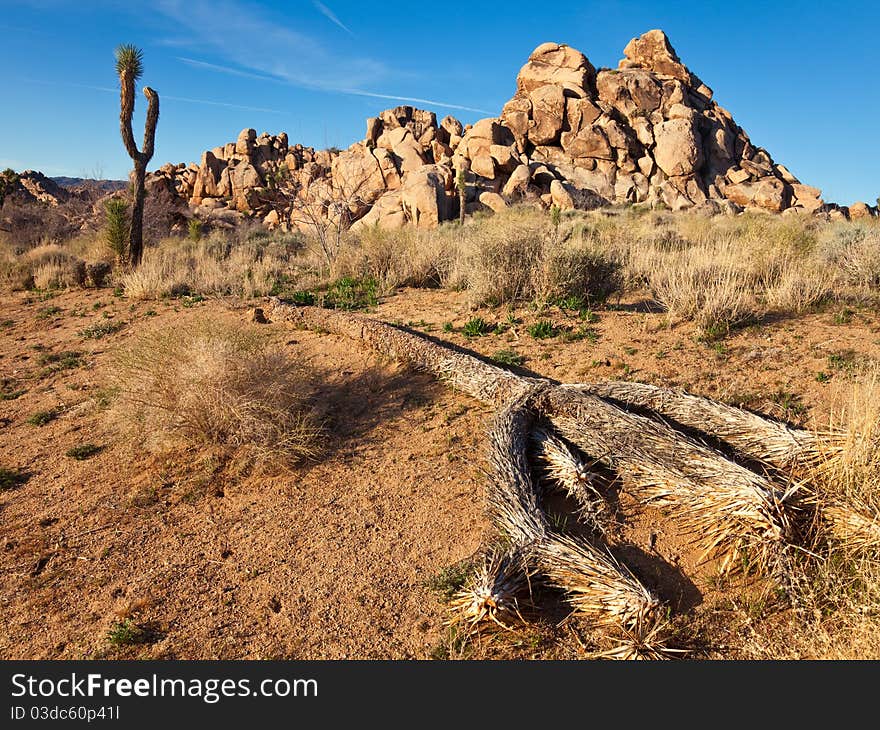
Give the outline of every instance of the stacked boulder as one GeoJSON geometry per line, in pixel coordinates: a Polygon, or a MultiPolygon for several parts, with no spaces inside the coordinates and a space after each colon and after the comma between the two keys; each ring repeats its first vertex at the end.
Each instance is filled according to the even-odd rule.
{"type": "MultiPolygon", "coordinates": [[[[712,213],[735,213],[747,208],[787,214],[825,213],[838,207],[824,204],[818,189],[801,183],[785,166],[775,163],[767,151],[753,145],[744,130],[713,99],[713,91],[682,64],[663,31],[653,30],[629,42],[617,69],[596,69],[582,53],[566,45],[545,42],[534,51],[517,76],[517,91],[498,116],[464,126],[450,115],[438,123],[434,113],[402,105],[367,120],[365,139],[342,151],[290,146],[286,134],[257,136],[253,129],[243,130],[237,141],[204,153],[200,165],[166,165],[151,176],[150,184],[162,186],[188,205],[191,213],[209,220],[233,223],[247,216],[284,228],[304,225],[296,215],[297,201],[318,200],[329,218],[344,210],[354,227],[397,228],[407,224],[430,228],[459,215],[457,180],[463,177],[466,212],[482,209],[500,210],[513,203],[526,202],[543,207],[590,208],[613,203],[640,203],[677,209],[697,208],[712,213]],[[286,198],[272,191],[280,174],[293,183],[286,198]]],[[[877,210],[867,205],[856,214],[875,215],[877,210]]]]}

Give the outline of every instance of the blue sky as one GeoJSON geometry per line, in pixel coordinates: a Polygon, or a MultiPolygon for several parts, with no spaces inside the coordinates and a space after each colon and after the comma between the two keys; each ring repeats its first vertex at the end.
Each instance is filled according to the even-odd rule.
{"type": "MultiPolygon", "coordinates": [[[[822,188],[826,199],[846,204],[880,196],[878,121],[880,117],[880,44],[877,39],[880,4],[856,1],[833,7],[826,2],[629,2],[610,0],[546,4],[516,0],[447,4],[408,2],[366,3],[340,0],[281,2],[233,0],[93,0],[0,0],[0,99],[0,167],[33,168],[54,175],[125,177],[130,165],[120,140],[113,49],[118,43],[134,43],[145,50],[145,74],[142,82],[158,90],[162,108],[152,169],[165,162],[197,161],[202,150],[233,140],[242,128],[288,133],[291,140],[318,147],[346,146],[364,136],[364,118],[405,101],[468,121],[498,114],[515,89],[515,75],[533,48],[545,41],[565,42],[584,52],[596,66],[615,67],[628,40],[652,28],[664,28],[683,61],[715,91],[715,96],[752,138],[804,181],[822,188]]],[[[139,97],[137,128],[142,130],[143,97],[139,97]]]]}

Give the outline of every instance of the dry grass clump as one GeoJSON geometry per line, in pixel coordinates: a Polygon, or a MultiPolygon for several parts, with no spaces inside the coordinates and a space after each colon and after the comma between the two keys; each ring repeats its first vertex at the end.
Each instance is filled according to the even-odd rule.
{"type": "Polygon", "coordinates": [[[810,499],[816,508],[818,521],[814,549],[802,556],[804,578],[796,583],[795,608],[781,621],[758,625],[743,647],[745,656],[763,658],[880,659],[880,481],[880,370],[875,366],[866,369],[839,386],[832,395],[834,406],[830,427],[835,436],[810,475],[809,483],[814,491],[810,499]]]}
{"type": "Polygon", "coordinates": [[[209,445],[231,452],[243,450],[259,464],[287,465],[316,454],[317,424],[305,404],[304,372],[282,351],[274,347],[265,335],[253,329],[203,318],[178,328],[153,330],[116,354],[113,375],[120,394],[118,415],[133,433],[153,447],[184,445],[209,445]]]}
{"type": "Polygon", "coordinates": [[[819,260],[823,263],[839,270],[848,284],[864,288],[875,288],[880,286],[880,225],[867,221],[836,222],[825,227],[819,232],[818,247],[819,260]]]}
{"type": "Polygon", "coordinates": [[[130,297],[138,299],[153,299],[192,293],[252,297],[270,294],[294,272],[304,243],[299,236],[278,234],[274,235],[262,230],[242,231],[237,235],[219,232],[197,242],[176,238],[164,239],[158,246],[146,249],[141,267],[120,276],[118,282],[130,297]]]}
{"type": "Polygon", "coordinates": [[[84,235],[63,244],[53,243],[42,243],[30,248],[15,247],[7,240],[0,240],[0,284],[5,288],[14,290],[29,289],[56,289],[81,287],[87,284],[95,284],[89,272],[97,266],[107,266],[103,262],[110,260],[104,247],[93,238],[84,235]]]}
{"type": "Polygon", "coordinates": [[[383,291],[390,291],[402,286],[423,287],[435,287],[441,284],[452,247],[448,231],[439,231],[427,236],[425,231],[412,227],[390,231],[375,226],[364,228],[352,235],[333,263],[331,274],[332,278],[349,277],[360,279],[369,278],[375,280],[383,291]]]}
{"type": "Polygon", "coordinates": [[[880,369],[876,364],[867,367],[837,387],[832,396],[833,407],[830,428],[835,437],[824,458],[815,469],[813,480],[816,485],[820,510],[830,527],[831,534],[845,550],[864,551],[880,547],[880,369]]]}

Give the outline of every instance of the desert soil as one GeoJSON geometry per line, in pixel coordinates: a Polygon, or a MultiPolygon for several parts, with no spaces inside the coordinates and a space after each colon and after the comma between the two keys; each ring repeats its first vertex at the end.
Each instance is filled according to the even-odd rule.
{"type": "MultiPolygon", "coordinates": [[[[132,302],[104,290],[60,293],[49,299],[26,293],[1,295],[0,370],[4,393],[25,392],[0,402],[0,467],[29,472],[28,481],[0,494],[0,658],[426,658],[442,656],[577,658],[594,649],[587,626],[568,616],[557,596],[543,595],[529,627],[512,632],[487,632],[463,648],[448,631],[443,597],[430,584],[444,569],[474,554],[494,534],[485,513],[484,435],[492,415],[490,408],[337,336],[264,324],[310,373],[310,399],[325,424],[322,456],[289,472],[269,476],[240,473],[205,450],[147,455],[117,433],[105,404],[113,349],[151,327],[184,327],[191,318],[209,316],[243,323],[250,303],[231,300],[132,302]],[[145,628],[145,642],[118,648],[107,641],[108,629],[124,617],[145,628]],[[101,340],[79,335],[85,327],[108,319],[125,325],[101,340]],[[66,456],[69,449],[91,442],[103,450],[82,462],[66,456]],[[53,370],[46,353],[77,352],[67,368],[53,370]],[[54,409],[59,417],[39,427],[28,422],[32,414],[54,409]]],[[[873,312],[828,310],[744,328],[718,344],[699,341],[690,325],[671,327],[638,296],[598,311],[591,338],[533,340],[525,328],[544,317],[576,329],[585,325],[575,313],[517,308],[514,330],[468,339],[459,330],[475,314],[493,323],[506,321],[507,309],[470,310],[465,293],[405,289],[381,301],[374,314],[488,356],[505,348],[525,357],[524,369],[561,381],[630,379],[683,388],[803,424],[828,422],[829,389],[845,370],[864,358],[880,359],[877,316],[873,312]]],[[[711,656],[723,644],[731,656],[752,619],[714,577],[711,565],[698,565],[689,544],[661,514],[623,507],[620,555],[673,606],[677,620],[713,633],[711,656]]]]}

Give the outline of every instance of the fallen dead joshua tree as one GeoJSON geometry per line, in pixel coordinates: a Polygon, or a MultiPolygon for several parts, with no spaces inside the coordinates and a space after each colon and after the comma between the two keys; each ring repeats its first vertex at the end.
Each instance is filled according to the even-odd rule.
{"type": "MultiPolygon", "coordinates": [[[[723,573],[745,566],[759,574],[792,586],[788,549],[799,534],[795,527],[806,509],[817,510],[806,483],[793,478],[827,455],[827,439],[716,401],[639,383],[559,384],[543,378],[525,377],[423,336],[365,316],[307,306],[295,306],[270,298],[269,319],[348,336],[385,355],[434,374],[457,389],[499,409],[489,432],[490,511],[504,544],[487,549],[469,583],[454,598],[452,606],[460,620],[471,626],[485,619],[505,627],[520,616],[518,599],[537,577],[563,590],[571,606],[616,642],[606,655],[624,658],[655,658],[670,654],[662,641],[666,610],[658,598],[609,552],[603,538],[606,507],[599,467],[615,473],[625,491],[643,505],[661,505],[701,549],[703,557],[715,559],[723,573]],[[588,537],[563,534],[552,526],[544,506],[545,490],[557,488],[575,501],[588,537]]],[[[823,518],[852,524],[871,520],[839,506],[823,518]]]]}

